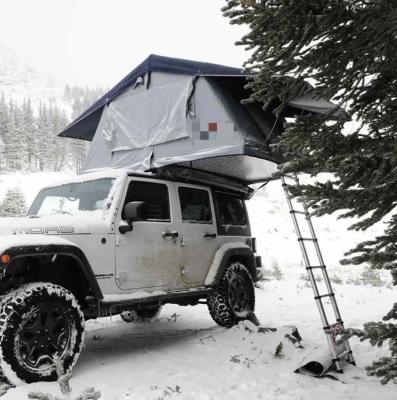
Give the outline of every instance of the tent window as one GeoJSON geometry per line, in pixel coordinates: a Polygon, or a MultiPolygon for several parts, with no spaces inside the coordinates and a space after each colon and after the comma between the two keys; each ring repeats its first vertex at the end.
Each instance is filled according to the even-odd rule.
{"type": "MultiPolygon", "coordinates": [[[[143,181],[132,181],[129,185],[124,205],[129,202],[138,201],[142,201],[146,203],[146,209],[147,221],[163,221],[170,222],[170,212],[168,188],[165,184],[161,184],[143,181]]],[[[123,220],[124,216],[122,216],[123,220]]]]}
{"type": "Polygon", "coordinates": [[[178,192],[180,201],[182,217],[183,222],[195,223],[210,224],[212,223],[212,219],[209,195],[208,191],[200,189],[191,188],[185,187],[179,187],[178,192]]]}

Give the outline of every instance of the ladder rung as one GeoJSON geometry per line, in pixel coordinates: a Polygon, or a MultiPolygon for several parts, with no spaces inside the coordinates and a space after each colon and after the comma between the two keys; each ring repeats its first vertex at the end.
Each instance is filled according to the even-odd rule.
{"type": "Polygon", "coordinates": [[[319,240],[316,238],[303,238],[301,237],[296,240],[301,241],[311,241],[316,242],[319,240]]]}
{"type": "Polygon", "coordinates": [[[327,267],[324,265],[315,265],[317,266],[312,266],[306,267],[306,270],[319,269],[324,269],[327,267]]]}
{"type": "Polygon", "coordinates": [[[333,293],[326,293],[328,294],[318,295],[320,296],[315,296],[314,299],[316,300],[327,297],[333,297],[336,295],[333,293]]]}
{"type": "Polygon", "coordinates": [[[293,214],[300,214],[307,215],[309,214],[305,211],[295,210],[291,210],[290,213],[293,214]]]}
{"type": "Polygon", "coordinates": [[[343,322],[344,321],[340,320],[339,321],[333,324],[323,327],[323,328],[325,331],[332,330],[332,328],[339,326],[341,326],[343,329],[343,322]]]}
{"type": "Polygon", "coordinates": [[[296,176],[292,175],[284,174],[283,177],[286,178],[291,179],[295,181],[298,181],[298,178],[296,176]]]}
{"type": "Polygon", "coordinates": [[[348,355],[352,354],[352,350],[346,350],[341,353],[339,354],[338,355],[334,360],[333,358],[334,363],[336,361],[341,361],[341,359],[348,355]]]}

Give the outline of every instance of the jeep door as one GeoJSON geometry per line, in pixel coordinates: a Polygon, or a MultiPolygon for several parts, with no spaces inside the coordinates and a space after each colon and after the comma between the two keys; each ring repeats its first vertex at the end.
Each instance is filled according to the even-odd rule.
{"type": "MultiPolygon", "coordinates": [[[[116,257],[116,282],[119,288],[124,289],[151,288],[161,287],[165,289],[177,287],[179,279],[179,264],[180,250],[178,232],[179,222],[176,218],[177,213],[175,209],[177,203],[173,182],[133,177],[128,180],[122,207],[129,202],[138,201],[145,201],[146,220],[132,222],[132,231],[123,234],[120,233],[117,226],[116,257]]],[[[127,224],[123,219],[122,211],[120,210],[121,215],[118,219],[118,226],[127,224]]]]}
{"type": "Polygon", "coordinates": [[[200,186],[176,183],[176,189],[179,200],[181,221],[180,230],[182,274],[182,280],[185,287],[197,286],[203,284],[207,275],[209,268],[218,246],[217,230],[213,204],[210,190],[200,186]]]}

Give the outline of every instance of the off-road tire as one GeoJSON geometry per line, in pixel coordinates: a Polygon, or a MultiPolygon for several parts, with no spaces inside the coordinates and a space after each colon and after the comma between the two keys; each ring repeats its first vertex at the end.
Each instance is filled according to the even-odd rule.
{"type": "Polygon", "coordinates": [[[156,319],[160,313],[162,306],[157,306],[159,307],[147,307],[135,309],[133,309],[126,311],[122,312],[120,315],[123,320],[128,323],[133,322],[148,322],[152,321],[156,319]]]}
{"type": "Polygon", "coordinates": [[[70,371],[77,361],[84,342],[84,317],[77,301],[73,294],[63,287],[54,284],[40,282],[36,283],[25,284],[3,296],[0,300],[0,376],[12,384],[18,384],[22,381],[29,383],[40,381],[53,381],[58,379],[54,358],[61,365],[65,372],[70,371]]]}
{"type": "Polygon", "coordinates": [[[219,284],[208,298],[207,303],[210,314],[212,318],[218,325],[229,328],[237,324],[239,321],[247,319],[250,314],[254,312],[255,304],[255,290],[251,275],[245,266],[240,262],[234,262],[229,265],[224,272],[219,284]]]}

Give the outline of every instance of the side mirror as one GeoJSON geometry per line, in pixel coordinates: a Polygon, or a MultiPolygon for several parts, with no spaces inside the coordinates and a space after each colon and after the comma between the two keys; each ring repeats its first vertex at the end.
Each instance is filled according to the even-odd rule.
{"type": "Polygon", "coordinates": [[[146,202],[140,201],[133,201],[135,202],[130,202],[125,205],[122,213],[123,219],[127,220],[127,225],[121,225],[119,228],[120,234],[124,234],[133,230],[133,226],[132,225],[133,221],[146,220],[146,202]]]}

